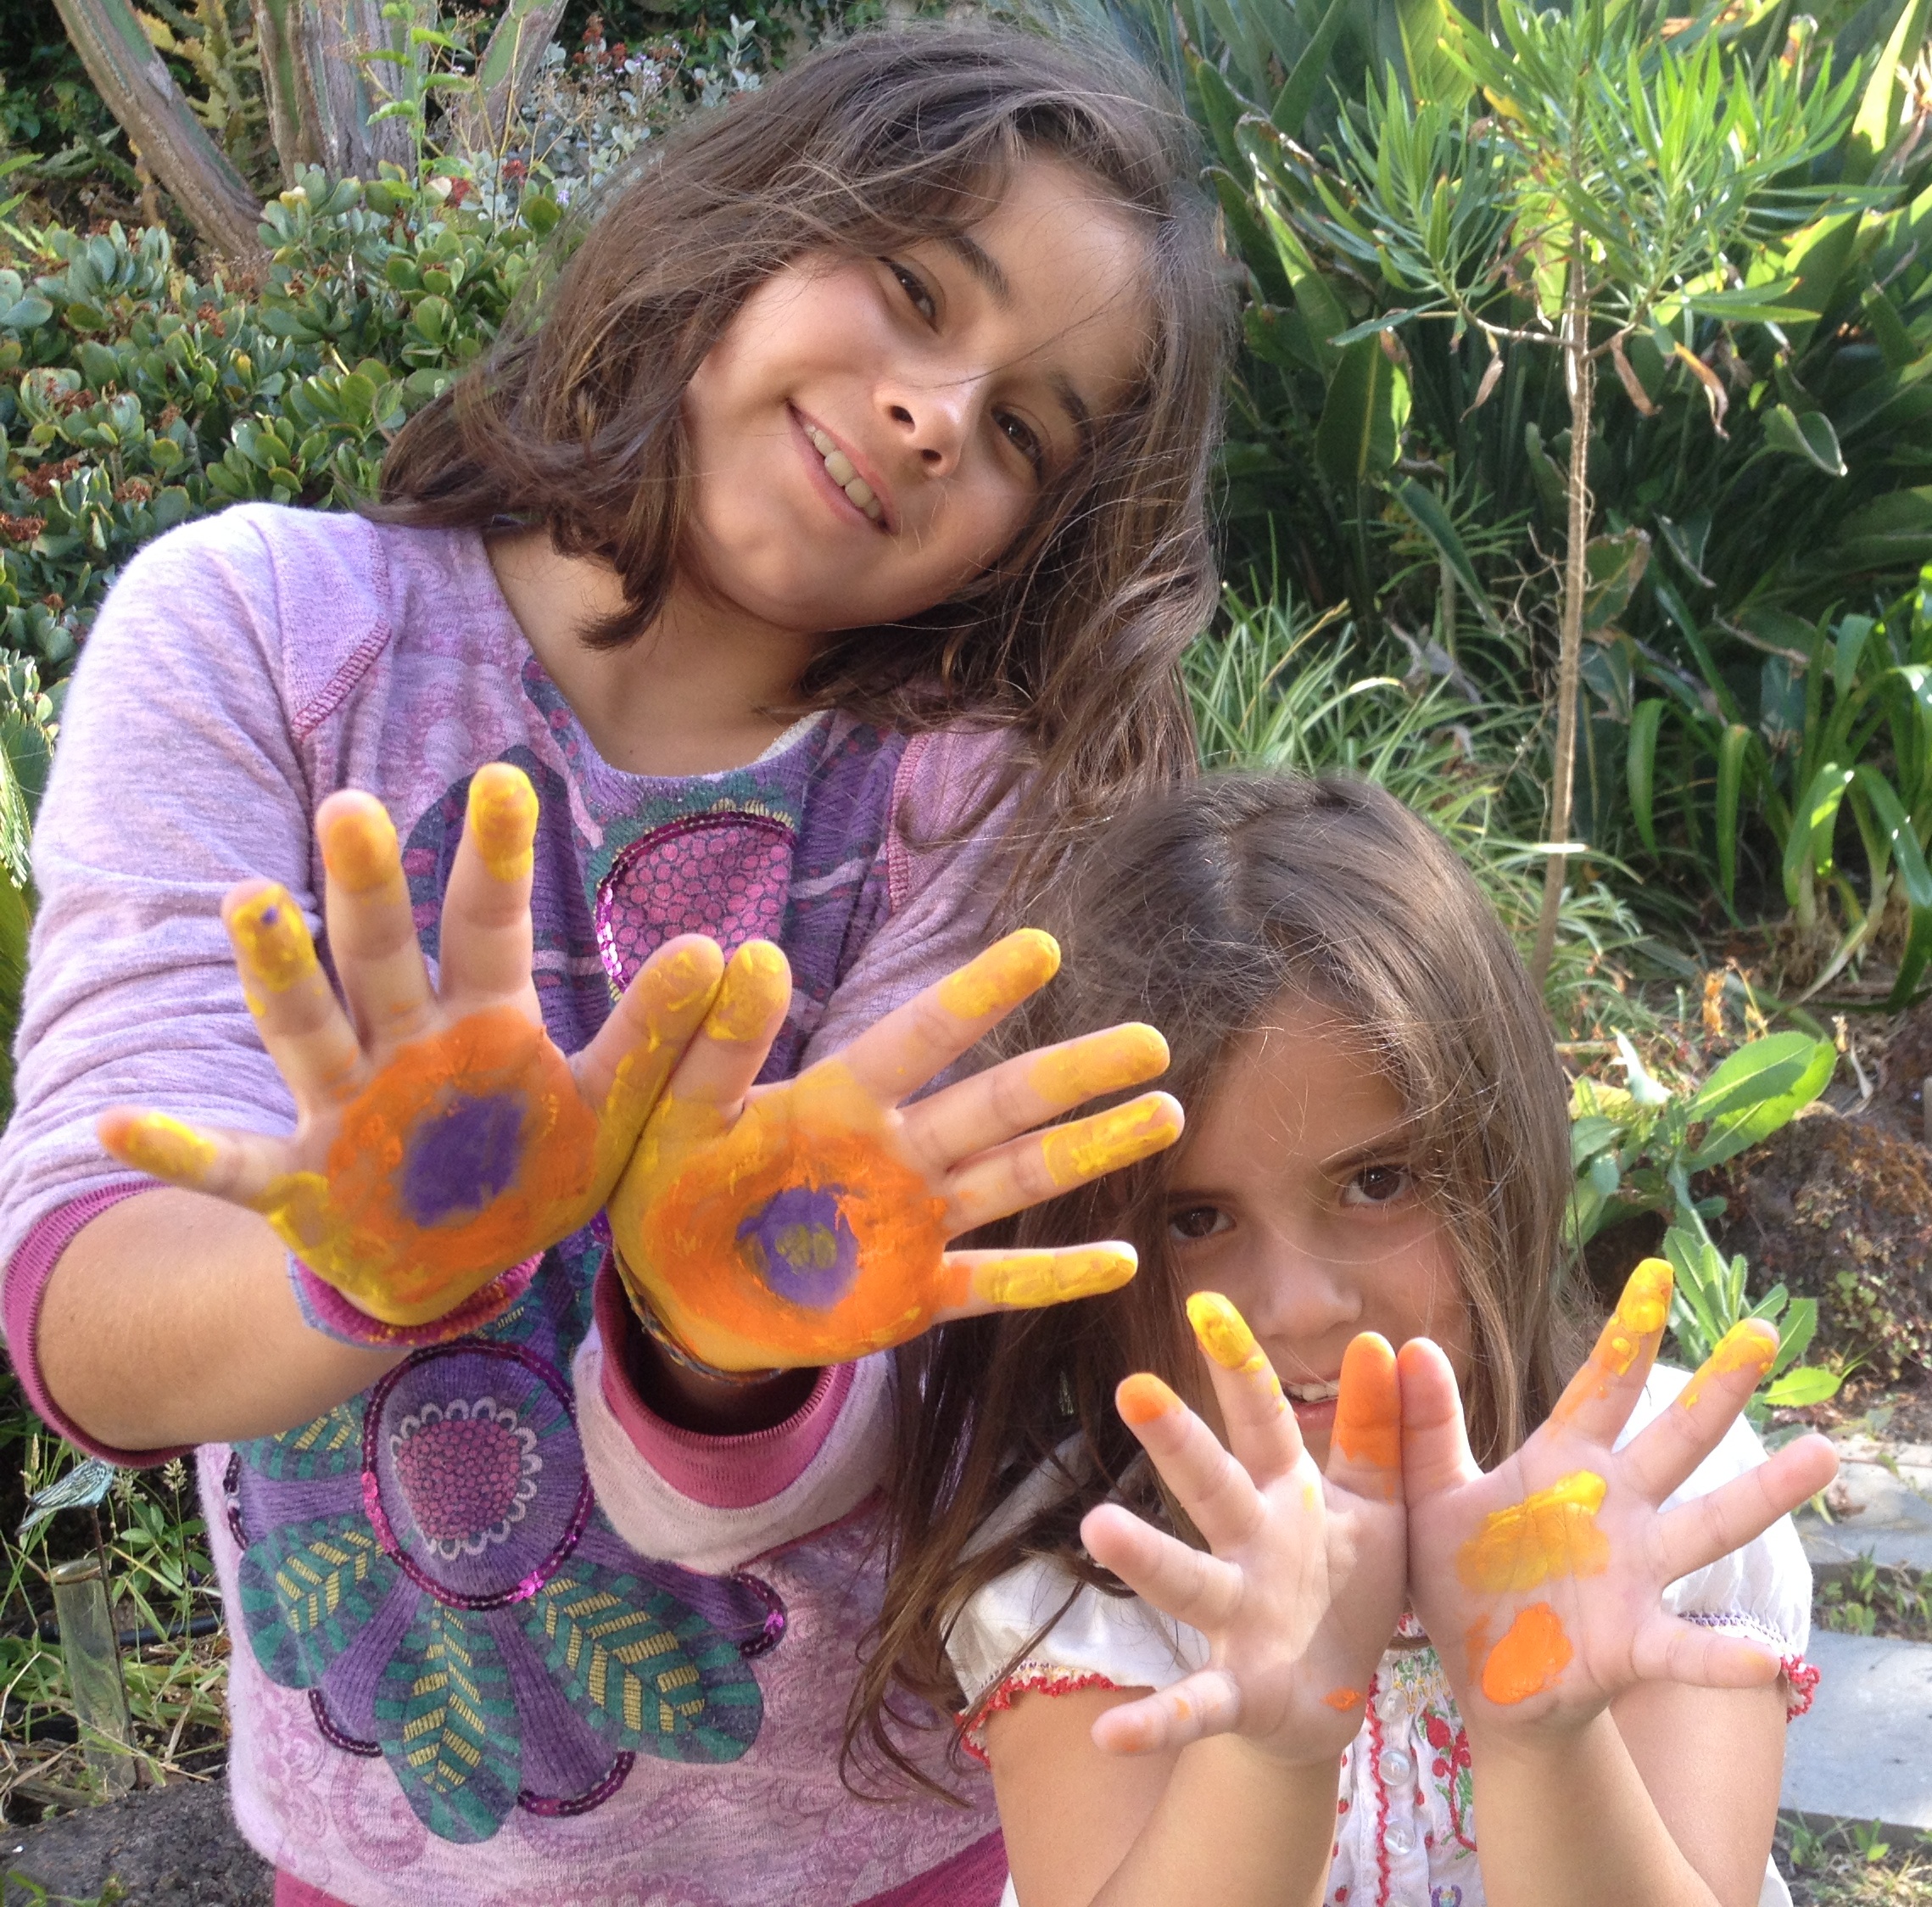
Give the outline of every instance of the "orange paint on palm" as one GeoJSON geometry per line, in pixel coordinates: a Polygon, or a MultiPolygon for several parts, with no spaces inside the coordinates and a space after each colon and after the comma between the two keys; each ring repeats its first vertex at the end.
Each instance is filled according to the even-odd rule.
{"type": "Polygon", "coordinates": [[[1490,1703],[1511,1707],[1553,1686],[1575,1653],[1558,1615],[1550,1604],[1539,1602],[1522,1609],[1483,1664],[1481,1689],[1490,1703]]]}
{"type": "Polygon", "coordinates": [[[465,830],[472,836],[487,870],[497,880],[507,882],[529,877],[533,865],[533,845],[539,814],[538,797],[526,773],[506,763],[492,763],[478,769],[470,783],[465,830]]]}
{"type": "Polygon", "coordinates": [[[360,794],[339,800],[319,833],[325,865],[331,880],[349,894],[364,894],[401,877],[399,851],[394,826],[381,804],[373,797],[360,794]]]}
{"type": "Polygon", "coordinates": [[[280,995],[320,970],[313,944],[300,913],[286,887],[272,883],[244,899],[230,912],[227,924],[250,1009],[259,1014],[263,1007],[256,989],[280,995]]]}
{"type": "Polygon", "coordinates": [[[1488,1515],[1479,1533],[1463,1545],[1458,1554],[1458,1576],[1467,1589],[1496,1594],[1527,1591],[1555,1577],[1601,1574],[1609,1561],[1609,1541],[1594,1521],[1607,1490],[1604,1479],[1593,1472],[1577,1471],[1512,1506],[1488,1515]]]}
{"type": "Polygon", "coordinates": [[[1166,1042],[1155,1028],[1141,1023],[1128,1023],[1039,1055],[1029,1070],[1029,1083],[1045,1099],[1058,1107],[1070,1107],[1097,1095],[1135,1085],[1155,1077],[1165,1069],[1169,1057],[1166,1042]]]}
{"type": "Polygon", "coordinates": [[[1052,936],[1038,929],[1023,928],[1006,937],[937,983],[936,996],[943,1009],[969,1021],[1006,1012],[1051,980],[1059,969],[1060,948],[1052,936]]]}
{"type": "Polygon", "coordinates": [[[1349,1687],[1339,1687],[1327,1692],[1321,1697],[1323,1703],[1339,1713],[1345,1713],[1362,1704],[1365,1699],[1362,1692],[1349,1687]]]}
{"type": "Polygon", "coordinates": [[[1160,1099],[1150,1097],[1050,1130],[1042,1138],[1042,1158],[1057,1186],[1065,1188],[1081,1184],[1164,1149],[1179,1138],[1180,1126],[1172,1107],[1160,1099]]]}
{"type": "Polygon", "coordinates": [[[1131,1428],[1138,1429],[1182,1408],[1179,1397],[1160,1379],[1148,1373],[1131,1373],[1117,1386],[1116,1404],[1121,1418],[1131,1428]]]}
{"type": "Polygon", "coordinates": [[[1388,1341],[1375,1333],[1358,1334],[1344,1351],[1332,1436],[1334,1446],[1350,1460],[1366,1462],[1383,1472],[1390,1486],[1401,1467],[1400,1403],[1394,1353],[1388,1341]]]}
{"type": "Polygon", "coordinates": [[[729,1132],[714,1112],[667,1100],[654,1116],[610,1207],[621,1272],[678,1339],[700,1359],[725,1370],[794,1367],[846,1359],[913,1336],[941,1301],[946,1202],[891,1151],[880,1109],[846,1068],[833,1061],[813,1068],[786,1088],[756,1099],[729,1132]]]}
{"type": "Polygon", "coordinates": [[[1628,1375],[1647,1350],[1653,1356],[1668,1317],[1674,1278],[1668,1261],[1652,1257],[1639,1263],[1628,1279],[1615,1312],[1604,1328],[1588,1361],[1566,1388],[1551,1416],[1557,1421],[1569,1421],[1586,1401],[1607,1396],[1613,1382],[1628,1375]]]}
{"type": "Polygon", "coordinates": [[[1678,1402],[1684,1409],[1695,1408],[1702,1397],[1705,1386],[1711,1378],[1747,1370],[1752,1373],[1755,1389],[1776,1358],[1779,1340],[1777,1328],[1762,1318],[1740,1321],[1728,1330],[1679,1396],[1678,1402]]]}
{"type": "Polygon", "coordinates": [[[592,1215],[596,1123],[566,1064],[539,1027],[511,1006],[472,1014],[440,1033],[405,1045],[344,1112],[325,1172],[288,1174],[270,1186],[254,1205],[300,1258],[367,1313],[389,1323],[409,1325],[434,1318],[541,1244],[566,1234],[592,1215]]]}
{"type": "Polygon", "coordinates": [[[971,1272],[971,1289],[974,1296],[994,1304],[1037,1308],[1071,1299],[1102,1294],[1116,1289],[1132,1279],[1138,1261],[1131,1246],[1104,1244],[1064,1250],[1018,1252],[976,1264],[971,1272]]]}

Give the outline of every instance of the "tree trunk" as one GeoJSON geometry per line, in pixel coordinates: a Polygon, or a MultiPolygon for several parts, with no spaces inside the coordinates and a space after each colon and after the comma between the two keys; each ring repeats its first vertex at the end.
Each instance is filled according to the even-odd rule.
{"type": "Polygon", "coordinates": [[[455,116],[455,143],[470,153],[500,151],[504,145],[513,115],[534,83],[545,51],[561,19],[568,0],[511,0],[489,39],[477,68],[477,92],[463,99],[455,116]]]}
{"type": "Polygon", "coordinates": [[[1566,488],[1567,545],[1562,601],[1550,842],[1554,845],[1547,862],[1541,909],[1529,970],[1539,992],[1545,983],[1554,948],[1568,856],[1562,850],[1571,828],[1583,611],[1588,583],[1587,551],[1591,506],[1587,467],[1594,394],[1594,362],[1589,351],[1589,300],[1582,232],[1573,230],[1563,320],[1563,351],[1569,400],[1572,439],[1566,488]]]}
{"type": "Polygon", "coordinates": [[[287,182],[293,185],[304,168],[317,165],[332,177],[374,177],[384,160],[413,172],[416,145],[409,126],[403,120],[369,120],[387,92],[401,90],[402,72],[387,59],[371,63],[368,55],[379,48],[410,54],[406,25],[383,19],[381,0],[252,0],[272,137],[287,182]]]}
{"type": "Polygon", "coordinates": [[[195,116],[126,0],[54,0],[59,16],[97,91],[123,127],[137,156],[168,190],[204,239],[226,258],[243,266],[256,266],[266,256],[258,234],[260,201],[195,116]]]}

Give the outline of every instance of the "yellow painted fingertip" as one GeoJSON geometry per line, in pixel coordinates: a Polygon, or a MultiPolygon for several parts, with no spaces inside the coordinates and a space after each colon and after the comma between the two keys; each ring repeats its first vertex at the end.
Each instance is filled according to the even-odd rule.
{"type": "Polygon", "coordinates": [[[137,1169],[165,1182],[199,1185],[213,1167],[218,1151],[214,1140],[176,1118],[154,1111],[121,1119],[104,1118],[99,1131],[103,1144],[114,1155],[137,1169]]]}
{"type": "Polygon", "coordinates": [[[741,946],[727,963],[718,994],[706,1023],[705,1032],[720,1041],[742,1043],[758,1038],[767,1031],[775,1013],[789,997],[790,970],[783,953],[770,942],[754,940],[741,946]]]}
{"type": "Polygon", "coordinates": [[[1178,1138],[1181,1127],[1173,1104],[1162,1095],[1153,1095],[1048,1132],[1042,1138],[1042,1157],[1057,1186],[1064,1188],[1087,1182],[1165,1148],[1178,1138]]]}
{"type": "Polygon", "coordinates": [[[1131,1428],[1141,1429],[1181,1408],[1180,1398],[1167,1384],[1152,1373],[1138,1373],[1124,1379],[1116,1390],[1116,1404],[1121,1418],[1131,1428]]]}
{"type": "Polygon", "coordinates": [[[528,878],[533,865],[533,841],[539,814],[538,797],[527,774],[508,763],[489,763],[477,771],[470,784],[465,829],[473,838],[487,870],[496,879],[506,882],[528,878]]]}
{"type": "Polygon", "coordinates": [[[1233,1371],[1250,1370],[1263,1361],[1258,1343],[1240,1312],[1225,1296],[1209,1290],[1191,1294],[1187,1301],[1187,1315],[1198,1342],[1211,1358],[1223,1367],[1233,1371]]]}
{"type": "Polygon", "coordinates": [[[382,805],[371,796],[359,794],[336,797],[318,833],[323,858],[330,879],[350,895],[371,892],[400,876],[399,852],[395,828],[382,805]]]}
{"type": "Polygon", "coordinates": [[[1029,1071],[1029,1082],[1042,1097],[1060,1106],[1072,1106],[1098,1095],[1140,1083],[1164,1071],[1170,1060],[1167,1042],[1155,1028],[1141,1023],[1131,1023],[1112,1028],[1087,1040],[1040,1054],[1029,1071]]]}
{"type": "Polygon", "coordinates": [[[247,989],[251,984],[273,994],[283,993],[318,970],[314,947],[299,910],[286,888],[272,883],[246,898],[229,913],[227,926],[247,989]]]}
{"type": "Polygon", "coordinates": [[[1031,1309],[1114,1290],[1133,1278],[1138,1261],[1131,1247],[1122,1244],[1106,1244],[1061,1252],[1041,1250],[1014,1253],[982,1264],[974,1272],[973,1286],[976,1295],[986,1302],[1031,1309]]]}
{"type": "Polygon", "coordinates": [[[713,941],[702,940],[675,948],[652,965],[651,978],[654,990],[653,1006],[667,1014],[683,1014],[710,998],[720,983],[724,965],[720,950],[713,941]]]}
{"type": "Polygon", "coordinates": [[[1712,1378],[1742,1371],[1752,1373],[1754,1390],[1776,1359],[1779,1341],[1777,1328],[1765,1319],[1743,1319],[1728,1330],[1679,1396],[1678,1401],[1685,1409],[1694,1409],[1701,1400],[1706,1384],[1712,1378]]]}
{"type": "Polygon", "coordinates": [[[1052,936],[1038,929],[1024,928],[1008,935],[938,983],[936,993],[940,1005],[961,1019],[975,1020],[1006,1012],[1052,979],[1058,970],[1061,957],[1058,944],[1052,936]]]}
{"type": "Polygon", "coordinates": [[[1672,1268],[1666,1260],[1652,1257],[1640,1261],[1632,1272],[1618,1300],[1616,1320],[1633,1336],[1641,1337],[1661,1332],[1667,1319],[1674,1282],[1672,1268]]]}

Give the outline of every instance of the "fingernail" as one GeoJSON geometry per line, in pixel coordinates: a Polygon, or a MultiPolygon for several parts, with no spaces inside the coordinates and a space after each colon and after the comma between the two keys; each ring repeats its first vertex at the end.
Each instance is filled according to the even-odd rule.
{"type": "Polygon", "coordinates": [[[1131,1428],[1140,1429],[1181,1407],[1180,1399],[1168,1385],[1152,1373],[1140,1373],[1128,1376],[1119,1385],[1116,1395],[1117,1407],[1123,1420],[1131,1428]]]}
{"type": "Polygon", "coordinates": [[[752,941],[740,948],[728,964],[718,996],[705,1029],[716,1040],[745,1043],[760,1037],[768,1025],[774,1006],[782,997],[789,972],[783,954],[768,942],[752,941]]]}
{"type": "Polygon", "coordinates": [[[274,993],[283,993],[315,970],[317,964],[313,945],[299,910],[287,890],[276,884],[248,898],[230,914],[229,927],[246,979],[274,993]]]}
{"type": "Polygon", "coordinates": [[[1233,1305],[1220,1294],[1198,1291],[1187,1300],[1187,1316],[1200,1345],[1216,1362],[1232,1372],[1248,1369],[1263,1362],[1259,1348],[1248,1326],[1233,1305]]]}
{"type": "Polygon", "coordinates": [[[1055,1129],[1044,1136],[1042,1150],[1045,1162],[1057,1185],[1065,1188],[1087,1182],[1162,1149],[1179,1136],[1172,1110],[1166,1101],[1157,1099],[1115,1108],[1070,1127],[1055,1129]]]}
{"type": "Polygon", "coordinates": [[[487,870],[497,880],[507,882],[528,877],[533,865],[533,844],[539,816],[539,800],[527,775],[510,763],[492,763],[477,770],[470,785],[465,828],[473,836],[487,870]]]}
{"type": "Polygon", "coordinates": [[[938,983],[937,997],[942,1008],[963,1019],[974,1020],[1010,1009],[1051,979],[1058,970],[1061,950],[1052,936],[1036,929],[1023,928],[1007,937],[938,983]]]}
{"type": "Polygon", "coordinates": [[[331,819],[320,840],[324,862],[331,879],[350,894],[363,894],[378,888],[399,874],[399,845],[394,824],[380,803],[371,798],[357,802],[331,819]]]}
{"type": "Polygon", "coordinates": [[[1748,1370],[1754,1373],[1754,1384],[1761,1380],[1776,1358],[1778,1345],[1777,1328],[1763,1319],[1745,1319],[1730,1328],[1681,1395],[1678,1401],[1686,1409],[1695,1408],[1701,1398],[1706,1384],[1713,1377],[1748,1370]]]}
{"type": "Polygon", "coordinates": [[[1058,1254],[1046,1250],[1016,1253],[980,1266],[974,1279],[978,1295],[991,1302],[1032,1308],[1116,1289],[1133,1278],[1138,1262],[1131,1248],[1107,1246],[1058,1254]]]}
{"type": "Polygon", "coordinates": [[[1116,1027],[1078,1046],[1041,1055],[1030,1071],[1030,1083],[1045,1098],[1059,1104],[1072,1105],[1098,1095],[1139,1083],[1164,1071],[1168,1062],[1168,1044],[1155,1028],[1136,1023],[1116,1027]]]}
{"type": "Polygon", "coordinates": [[[202,1180],[213,1166],[218,1151],[213,1141],[180,1121],[165,1114],[151,1113],[137,1116],[120,1135],[118,1149],[122,1159],[139,1170],[163,1180],[202,1180]]]}

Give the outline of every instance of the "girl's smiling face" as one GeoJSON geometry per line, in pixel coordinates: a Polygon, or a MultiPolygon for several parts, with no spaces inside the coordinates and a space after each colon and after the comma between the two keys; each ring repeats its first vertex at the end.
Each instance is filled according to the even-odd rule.
{"type": "Polygon", "coordinates": [[[1092,421],[1123,400],[1146,348],[1146,308],[1136,290],[1147,254],[1142,233],[1077,170],[1036,158],[1019,165],[998,205],[957,240],[923,240],[880,259],[807,255],[776,272],[753,292],[690,381],[683,405],[695,482],[690,548],[696,582],[710,597],[774,628],[813,635],[905,618],[948,598],[1002,553],[1025,523],[1044,483],[1083,454],[1092,421]]]}
{"type": "Polygon", "coordinates": [[[1420,1190],[1409,1112],[1354,1030],[1332,1010],[1296,998],[1280,1002],[1267,1027],[1240,1040],[1217,1073],[1205,1105],[1194,1110],[1174,1166],[1167,1205],[1169,1242],[1186,1291],[1218,1290],[1242,1311],[1288,1391],[1310,1454],[1325,1463],[1334,1415],[1335,1384],[1347,1345],[1358,1332],[1377,1331],[1395,1345],[1427,1335],[1445,1349],[1461,1380],[1467,1377],[1471,1334],[1447,1228],[1420,1190]]]}

